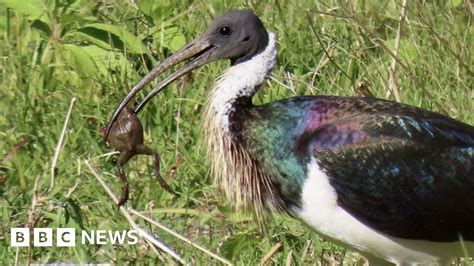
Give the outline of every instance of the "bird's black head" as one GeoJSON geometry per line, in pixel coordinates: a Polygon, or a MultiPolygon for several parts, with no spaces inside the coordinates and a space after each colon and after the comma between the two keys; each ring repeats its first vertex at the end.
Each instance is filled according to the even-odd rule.
{"type": "Polygon", "coordinates": [[[268,34],[260,19],[249,10],[233,10],[214,20],[205,32],[199,37],[195,39],[171,56],[164,60],[137,83],[116,109],[108,125],[104,135],[106,141],[112,125],[121,111],[135,95],[139,91],[147,84],[167,69],[185,60],[190,60],[186,64],[177,70],[165,79],[147,95],[145,99],[135,108],[135,113],[139,112],[150,99],[168,85],[179,77],[196,68],[207,63],[221,59],[230,59],[232,65],[238,64],[247,61],[264,50],[268,44],[269,40],[268,34]]]}
{"type": "Polygon", "coordinates": [[[245,61],[264,50],[268,43],[268,34],[261,21],[255,14],[248,10],[235,10],[227,13],[213,21],[213,22],[201,37],[207,40],[214,47],[209,56],[211,61],[219,59],[230,59],[232,64],[237,64],[245,61]]]}

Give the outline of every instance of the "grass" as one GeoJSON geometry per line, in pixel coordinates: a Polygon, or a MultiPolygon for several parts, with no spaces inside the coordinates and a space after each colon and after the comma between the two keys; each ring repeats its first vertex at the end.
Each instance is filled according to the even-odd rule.
{"type": "MultiPolygon", "coordinates": [[[[16,249],[9,247],[10,228],[27,226],[35,181],[38,177],[38,190],[42,193],[35,216],[35,227],[72,227],[90,230],[105,229],[122,230],[131,228],[83,162],[88,159],[94,162],[114,191],[119,192],[120,188],[110,156],[98,157],[110,151],[103,143],[100,133],[115,106],[149,68],[204,30],[213,18],[232,8],[248,7],[255,10],[269,30],[276,32],[279,40],[279,62],[274,71],[274,79],[255,97],[258,103],[304,94],[358,95],[364,86],[376,97],[387,98],[388,68],[392,59],[402,1],[357,0],[291,1],[130,1],[114,0],[98,2],[90,0],[54,1],[0,1],[0,172],[0,256],[4,264],[14,264],[16,249]],[[73,97],[77,98],[58,159],[55,186],[49,191],[51,164],[70,102],[73,97]]],[[[238,264],[245,265],[258,264],[278,242],[282,247],[268,258],[268,263],[283,264],[289,255],[294,264],[364,263],[362,257],[328,242],[297,221],[284,215],[278,215],[270,219],[267,234],[262,234],[249,215],[235,213],[220,195],[210,179],[203,149],[200,123],[203,104],[214,79],[228,66],[228,62],[218,62],[201,68],[188,77],[191,82],[173,86],[154,99],[139,116],[145,127],[146,142],[161,154],[162,173],[181,196],[175,197],[164,191],[154,182],[148,158],[134,158],[127,168],[131,190],[130,204],[134,209],[145,211],[173,230],[238,264]]],[[[396,76],[401,102],[440,112],[470,124],[474,124],[474,82],[473,15],[461,0],[435,1],[409,1],[407,18],[402,26],[396,76]]],[[[91,262],[152,264],[159,260],[170,263],[164,256],[157,256],[143,241],[136,245],[78,245],[73,248],[43,248],[19,248],[19,262],[62,262],[87,263],[91,262]]],[[[215,262],[187,244],[141,221],[142,226],[158,235],[187,260],[200,264],[215,262]]]]}

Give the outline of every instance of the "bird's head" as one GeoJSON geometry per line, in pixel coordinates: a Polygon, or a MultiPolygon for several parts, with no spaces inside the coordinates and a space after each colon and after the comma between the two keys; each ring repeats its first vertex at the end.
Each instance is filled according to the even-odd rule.
{"type": "Polygon", "coordinates": [[[250,11],[246,10],[235,10],[229,12],[218,18],[211,24],[202,36],[194,41],[207,42],[210,46],[208,62],[221,59],[230,59],[232,64],[237,64],[245,61],[264,50],[268,42],[268,34],[261,21],[257,16],[250,11]]]}
{"type": "Polygon", "coordinates": [[[268,34],[261,21],[257,16],[250,11],[246,10],[233,10],[216,19],[212,23],[203,34],[186,45],[174,54],[164,60],[137,83],[116,109],[108,125],[104,135],[106,141],[112,125],[121,111],[136,94],[146,85],[166,70],[179,63],[187,60],[187,63],[170,75],[154,88],[136,108],[135,113],[139,112],[153,96],[157,94],[167,86],[181,76],[194,69],[207,63],[221,59],[229,59],[232,65],[238,64],[247,61],[264,50],[268,43],[268,34]]]}

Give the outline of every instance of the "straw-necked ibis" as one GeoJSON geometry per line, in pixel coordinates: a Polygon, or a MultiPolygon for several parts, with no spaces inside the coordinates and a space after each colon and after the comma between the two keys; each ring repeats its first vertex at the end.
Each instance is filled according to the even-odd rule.
{"type": "Polygon", "coordinates": [[[230,11],[215,20],[203,34],[157,66],[136,85],[114,112],[109,127],[123,108],[140,89],[165,70],[178,63],[188,59],[187,63],[161,82],[135,109],[136,114],[155,95],[174,80],[197,67],[218,59],[229,59],[232,65],[217,81],[208,98],[205,116],[205,131],[213,174],[231,202],[236,206],[252,206],[258,217],[266,210],[287,212],[302,220],[321,234],[335,242],[359,251],[377,263],[409,264],[413,263],[442,264],[457,256],[465,256],[463,249],[474,255],[474,127],[434,112],[382,99],[351,97],[313,96],[295,97],[259,105],[252,104],[252,97],[265,81],[276,63],[277,49],[275,34],[267,32],[260,19],[250,11],[230,11]]]}

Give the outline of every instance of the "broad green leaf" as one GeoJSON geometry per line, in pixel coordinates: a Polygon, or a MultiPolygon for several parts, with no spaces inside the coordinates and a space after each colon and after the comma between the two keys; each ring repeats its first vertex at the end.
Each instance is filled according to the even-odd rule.
{"type": "Polygon", "coordinates": [[[174,52],[182,47],[186,44],[186,39],[184,35],[180,29],[176,26],[170,26],[172,27],[165,28],[164,37],[164,41],[163,46],[167,47],[169,49],[174,52]]]}
{"type": "Polygon", "coordinates": [[[49,26],[49,25],[44,22],[40,20],[34,20],[32,24],[31,23],[31,27],[35,28],[39,30],[48,36],[51,36],[52,31],[51,30],[49,26]]]}
{"type": "Polygon", "coordinates": [[[106,76],[110,74],[110,69],[115,69],[127,68],[129,63],[128,62],[122,53],[110,51],[101,48],[95,45],[86,46],[82,47],[85,52],[91,57],[96,64],[98,71],[102,76],[106,76]]]}
{"type": "Polygon", "coordinates": [[[73,23],[81,24],[93,22],[97,19],[93,17],[87,17],[76,14],[65,14],[59,18],[60,24],[64,27],[65,27],[70,24],[73,23]]]}
{"type": "Polygon", "coordinates": [[[107,34],[106,32],[98,30],[94,28],[82,28],[77,30],[71,31],[66,33],[63,39],[66,41],[70,39],[79,40],[83,39],[101,48],[109,50],[113,50],[117,49],[122,51],[125,45],[115,35],[107,34]]]}
{"type": "Polygon", "coordinates": [[[107,47],[114,49],[122,49],[126,48],[128,52],[142,54],[147,53],[147,50],[140,39],[126,30],[124,27],[100,23],[91,23],[77,30],[77,31],[92,38],[97,40],[94,41],[89,38],[93,42],[102,47],[107,47]]]}
{"type": "Polygon", "coordinates": [[[445,7],[451,8],[455,8],[461,5],[462,4],[462,0],[447,0],[445,5],[447,6],[445,7]]]}
{"type": "Polygon", "coordinates": [[[116,53],[114,53],[97,46],[93,45],[87,45],[89,46],[85,46],[81,47],[95,60],[93,61],[102,60],[103,60],[107,58],[111,53],[114,54],[116,53]]]}
{"type": "Polygon", "coordinates": [[[139,9],[141,12],[152,19],[154,23],[161,21],[171,16],[174,9],[170,7],[171,4],[166,1],[160,0],[140,0],[142,1],[138,1],[139,9]]]}
{"type": "Polygon", "coordinates": [[[186,39],[179,27],[172,25],[168,25],[160,29],[160,26],[153,27],[150,32],[156,32],[153,37],[160,47],[165,47],[173,52],[183,47],[186,43],[186,39]]]}
{"type": "Polygon", "coordinates": [[[73,68],[77,70],[80,74],[84,74],[90,76],[96,75],[97,69],[95,63],[91,56],[80,46],[73,44],[64,44],[63,46],[66,53],[65,55],[65,59],[68,65],[73,68]]]}
{"type": "Polygon", "coordinates": [[[15,11],[21,13],[25,14],[31,18],[35,18],[36,19],[41,17],[45,11],[44,4],[42,0],[0,0],[0,4],[3,4],[15,11]]]}
{"type": "Polygon", "coordinates": [[[165,5],[166,4],[162,2],[164,1],[150,0],[142,0],[138,2],[139,8],[140,11],[144,13],[144,14],[152,17],[153,16],[152,13],[157,9],[165,5]]]}

